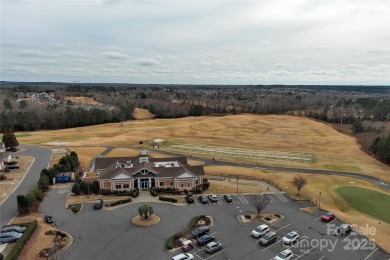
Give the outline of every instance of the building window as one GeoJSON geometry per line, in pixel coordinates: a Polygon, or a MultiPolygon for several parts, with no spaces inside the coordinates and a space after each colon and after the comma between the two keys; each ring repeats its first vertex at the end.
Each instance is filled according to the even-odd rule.
{"type": "Polygon", "coordinates": [[[164,182],[160,182],[160,187],[164,187],[164,182]]]}
{"type": "Polygon", "coordinates": [[[191,187],[191,183],[189,182],[187,183],[188,187],[191,187]]]}
{"type": "Polygon", "coordinates": [[[115,187],[117,189],[121,189],[122,187],[122,185],[120,184],[116,184],[115,187]]]}
{"type": "Polygon", "coordinates": [[[129,188],[129,184],[124,184],[123,187],[124,189],[128,189],[129,188]]]}
{"type": "Polygon", "coordinates": [[[180,183],[180,187],[184,187],[184,183],[180,183]]]}
{"type": "Polygon", "coordinates": [[[174,182],[172,180],[170,183],[170,186],[173,186],[174,184],[174,182]]]}
{"type": "Polygon", "coordinates": [[[199,183],[199,180],[196,180],[196,185],[200,184],[199,183]]]}

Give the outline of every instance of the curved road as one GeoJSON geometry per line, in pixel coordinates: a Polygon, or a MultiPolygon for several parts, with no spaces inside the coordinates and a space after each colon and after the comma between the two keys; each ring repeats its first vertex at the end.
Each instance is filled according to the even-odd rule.
{"type": "Polygon", "coordinates": [[[0,204],[0,227],[1,227],[9,223],[10,220],[16,215],[17,211],[17,203],[16,196],[22,194],[26,194],[30,189],[34,188],[37,183],[40,176],[41,170],[48,167],[52,154],[51,150],[36,146],[25,145],[21,145],[20,147],[26,149],[25,151],[13,153],[13,156],[31,156],[35,158],[35,160],[22,181],[19,185],[9,197],[0,204]]]}
{"type": "MultiPolygon", "coordinates": [[[[373,183],[373,184],[386,190],[390,190],[390,185],[377,178],[361,174],[350,172],[346,172],[326,170],[321,170],[298,168],[280,167],[261,165],[256,165],[250,164],[229,162],[225,161],[211,160],[198,157],[191,156],[187,156],[187,158],[203,162],[207,165],[235,166],[238,167],[251,168],[264,170],[268,170],[290,172],[305,173],[330,175],[351,177],[367,181],[373,183]]],[[[159,150],[149,149],[148,150],[173,156],[183,156],[183,155],[159,150]]]]}

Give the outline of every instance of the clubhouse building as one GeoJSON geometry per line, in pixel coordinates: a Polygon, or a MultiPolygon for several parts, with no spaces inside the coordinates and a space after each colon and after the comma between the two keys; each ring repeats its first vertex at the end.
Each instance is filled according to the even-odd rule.
{"type": "Polygon", "coordinates": [[[125,191],[137,188],[141,190],[148,190],[154,187],[166,189],[173,189],[182,191],[186,190],[190,191],[195,190],[197,186],[201,186],[203,182],[204,170],[203,166],[190,166],[187,162],[187,157],[155,158],[147,154],[147,150],[142,150],[138,156],[132,157],[108,157],[96,158],[95,162],[90,171],[95,173],[101,189],[108,189],[112,191],[125,191]]]}

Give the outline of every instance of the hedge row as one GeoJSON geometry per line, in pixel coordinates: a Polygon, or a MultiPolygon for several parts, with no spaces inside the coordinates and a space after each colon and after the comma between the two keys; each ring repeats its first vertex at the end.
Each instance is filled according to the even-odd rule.
{"type": "Polygon", "coordinates": [[[201,219],[205,217],[205,215],[199,215],[201,216],[196,216],[192,218],[186,228],[182,231],[173,235],[174,236],[169,237],[166,243],[166,248],[169,250],[173,248],[174,242],[176,240],[180,238],[185,234],[191,229],[196,226],[197,222],[201,219]]]}
{"type": "Polygon", "coordinates": [[[177,199],[175,198],[161,197],[159,197],[159,200],[164,201],[166,201],[176,203],[177,201],[177,199]]]}
{"type": "Polygon", "coordinates": [[[183,234],[184,233],[180,232],[176,234],[175,234],[169,238],[168,239],[166,243],[166,248],[169,250],[173,248],[174,242],[176,240],[180,238],[180,236],[181,238],[183,234]]]}
{"type": "Polygon", "coordinates": [[[15,245],[9,254],[5,259],[6,260],[17,260],[17,259],[23,248],[32,235],[36,229],[38,225],[38,222],[35,220],[29,224],[22,237],[17,241],[15,245]]]}
{"type": "Polygon", "coordinates": [[[126,199],[125,199],[117,201],[111,202],[111,204],[109,205],[114,206],[130,202],[133,200],[130,198],[126,199]]]}

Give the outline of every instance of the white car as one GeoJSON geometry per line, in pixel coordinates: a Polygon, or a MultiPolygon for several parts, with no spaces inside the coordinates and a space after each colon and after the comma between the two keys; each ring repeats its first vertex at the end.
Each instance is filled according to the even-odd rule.
{"type": "Polygon", "coordinates": [[[172,260],[193,260],[194,258],[192,254],[188,253],[183,253],[181,254],[180,254],[176,256],[172,257],[172,260]]]}
{"type": "Polygon", "coordinates": [[[208,198],[210,201],[211,202],[217,202],[218,200],[217,196],[214,194],[210,194],[209,193],[208,198]]]}
{"type": "Polygon", "coordinates": [[[287,249],[283,251],[278,254],[274,259],[275,260],[289,260],[293,258],[293,254],[291,250],[287,249]]]}
{"type": "Polygon", "coordinates": [[[299,236],[297,232],[295,231],[291,231],[282,238],[283,243],[286,244],[290,245],[298,240],[299,236]]]}
{"type": "Polygon", "coordinates": [[[267,225],[263,224],[264,225],[261,225],[257,227],[251,232],[251,236],[252,236],[256,238],[258,238],[262,236],[268,232],[269,231],[269,227],[267,225]]]}

